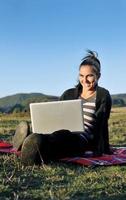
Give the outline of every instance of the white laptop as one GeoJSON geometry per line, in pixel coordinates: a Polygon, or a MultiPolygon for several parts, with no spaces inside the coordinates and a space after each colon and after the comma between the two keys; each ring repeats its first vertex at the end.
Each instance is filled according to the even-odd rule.
{"type": "Polygon", "coordinates": [[[30,112],[31,116],[32,128],[33,133],[38,133],[49,134],[53,132],[58,130],[65,129],[72,131],[83,132],[84,130],[83,118],[82,109],[82,101],[79,99],[75,100],[59,101],[46,102],[38,103],[31,103],[30,106],[30,112]]]}

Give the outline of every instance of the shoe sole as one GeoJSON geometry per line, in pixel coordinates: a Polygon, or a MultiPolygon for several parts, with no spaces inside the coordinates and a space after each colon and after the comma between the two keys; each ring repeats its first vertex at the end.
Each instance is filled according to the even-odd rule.
{"type": "Polygon", "coordinates": [[[13,143],[13,147],[17,149],[18,150],[20,150],[23,143],[26,137],[28,136],[29,132],[29,127],[27,122],[25,121],[24,121],[20,122],[20,123],[17,127],[15,133],[15,135],[14,135],[12,143],[13,143]]]}

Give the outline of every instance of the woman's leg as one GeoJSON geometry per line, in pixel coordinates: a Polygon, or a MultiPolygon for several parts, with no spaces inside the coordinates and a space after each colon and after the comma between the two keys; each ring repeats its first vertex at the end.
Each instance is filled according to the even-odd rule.
{"type": "Polygon", "coordinates": [[[85,138],[81,137],[80,133],[72,132],[71,132],[68,130],[60,130],[58,131],[57,131],[48,136],[48,143],[49,145],[47,146],[48,158],[51,160],[56,160],[60,158],[68,157],[77,156],[83,155],[85,151],[88,147],[89,146],[89,142],[85,138]]]}
{"type": "Polygon", "coordinates": [[[22,146],[21,153],[21,159],[22,161],[25,165],[40,164],[44,162],[47,162],[51,160],[57,160],[61,158],[67,157],[78,156],[83,155],[84,152],[87,148],[89,144],[88,143],[83,137],[81,137],[79,133],[73,133],[67,130],[60,130],[48,135],[42,134],[32,134],[27,137],[24,142],[22,146]]]}

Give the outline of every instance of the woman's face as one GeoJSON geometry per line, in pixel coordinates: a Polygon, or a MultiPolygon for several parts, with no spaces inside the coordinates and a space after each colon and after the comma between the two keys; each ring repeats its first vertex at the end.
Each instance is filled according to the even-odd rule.
{"type": "Polygon", "coordinates": [[[92,67],[93,66],[87,65],[83,65],[80,67],[79,74],[79,79],[80,83],[84,89],[88,90],[86,91],[93,90],[94,90],[96,84],[98,80],[98,79],[95,72],[94,71],[92,67]]]}

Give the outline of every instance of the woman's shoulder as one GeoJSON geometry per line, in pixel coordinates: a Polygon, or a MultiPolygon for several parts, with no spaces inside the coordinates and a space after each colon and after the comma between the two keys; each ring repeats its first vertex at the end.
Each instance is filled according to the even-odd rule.
{"type": "Polygon", "coordinates": [[[99,86],[97,88],[97,92],[103,94],[109,94],[109,90],[103,87],[99,86]]]}
{"type": "Polygon", "coordinates": [[[99,87],[98,85],[97,92],[97,102],[100,101],[105,101],[109,103],[110,105],[112,102],[112,100],[109,90],[105,89],[107,88],[99,87]]]}
{"type": "Polygon", "coordinates": [[[66,90],[65,90],[61,96],[60,95],[60,100],[69,100],[77,98],[77,92],[78,92],[76,88],[70,88],[66,90]]]}
{"type": "Polygon", "coordinates": [[[75,92],[76,88],[72,87],[74,88],[70,88],[64,91],[64,93],[71,93],[75,92]]]}

